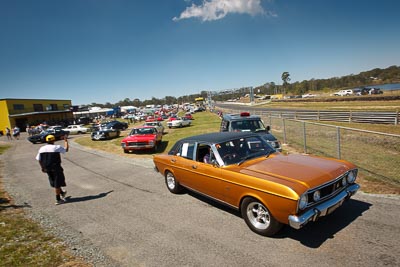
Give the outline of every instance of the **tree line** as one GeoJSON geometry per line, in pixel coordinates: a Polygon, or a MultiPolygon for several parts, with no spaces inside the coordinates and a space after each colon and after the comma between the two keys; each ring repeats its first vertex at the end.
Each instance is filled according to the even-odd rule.
{"type": "MultiPolygon", "coordinates": [[[[329,92],[335,90],[349,89],[359,87],[391,83],[396,83],[400,82],[400,66],[393,65],[385,69],[377,68],[357,74],[352,74],[340,77],[334,77],[327,79],[317,79],[305,80],[298,82],[290,83],[290,72],[283,72],[281,77],[282,81],[282,85],[278,85],[273,82],[268,82],[262,85],[253,88],[255,94],[270,95],[276,94],[301,95],[310,92],[329,92]]],[[[112,103],[108,102],[104,104],[95,103],[91,103],[91,106],[109,107],[122,106],[134,106],[138,107],[148,105],[170,105],[178,103],[194,102],[196,98],[201,97],[207,99],[209,91],[202,91],[198,94],[194,94],[177,97],[171,96],[166,96],[160,99],[153,97],[151,99],[142,101],[136,98],[132,100],[127,98],[116,103],[112,103]]],[[[250,93],[249,88],[241,88],[228,90],[214,91],[211,92],[212,99],[216,101],[225,101],[234,98],[238,98],[250,93]]]]}

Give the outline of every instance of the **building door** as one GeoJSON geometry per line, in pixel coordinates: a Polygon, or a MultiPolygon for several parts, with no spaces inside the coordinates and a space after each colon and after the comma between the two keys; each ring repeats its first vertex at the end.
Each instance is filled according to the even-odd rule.
{"type": "Polygon", "coordinates": [[[27,121],[28,121],[27,118],[18,118],[20,119],[16,119],[15,122],[17,127],[21,129],[20,130],[21,132],[25,132],[26,131],[27,121]]]}

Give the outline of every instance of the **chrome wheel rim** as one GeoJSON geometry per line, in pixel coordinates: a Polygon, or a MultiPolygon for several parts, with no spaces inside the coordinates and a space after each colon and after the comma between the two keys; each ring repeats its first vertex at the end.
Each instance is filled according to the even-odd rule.
{"type": "Polygon", "coordinates": [[[271,218],[269,212],[265,207],[265,206],[258,202],[253,202],[248,205],[247,210],[247,216],[250,222],[255,228],[264,230],[268,228],[270,224],[271,218]]]}
{"type": "Polygon", "coordinates": [[[167,184],[168,188],[172,189],[171,190],[175,188],[175,179],[173,175],[169,173],[167,175],[167,184]]]}

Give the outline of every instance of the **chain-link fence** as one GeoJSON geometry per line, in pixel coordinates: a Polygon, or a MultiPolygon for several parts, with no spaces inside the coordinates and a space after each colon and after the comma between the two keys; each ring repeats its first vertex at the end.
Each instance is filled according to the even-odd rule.
{"type": "MultiPolygon", "coordinates": [[[[360,175],[369,180],[377,180],[387,182],[391,184],[400,185],[400,135],[382,133],[330,125],[319,123],[285,118],[284,116],[278,117],[273,114],[261,113],[260,115],[266,125],[270,125],[272,134],[284,144],[283,148],[285,149],[285,144],[301,152],[321,156],[332,157],[346,160],[355,164],[359,169],[360,175]]],[[[238,113],[238,110],[224,110],[224,112],[231,113],[238,113]]]]}
{"type": "Polygon", "coordinates": [[[387,134],[344,127],[335,126],[318,123],[279,118],[267,117],[262,117],[265,123],[270,125],[273,134],[283,143],[305,153],[348,160],[358,166],[361,175],[370,180],[382,180],[391,183],[400,184],[400,135],[387,134]]]}

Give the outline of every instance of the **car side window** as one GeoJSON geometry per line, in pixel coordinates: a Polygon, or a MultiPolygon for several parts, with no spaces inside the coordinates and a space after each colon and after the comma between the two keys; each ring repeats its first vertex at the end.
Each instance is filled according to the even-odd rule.
{"type": "Polygon", "coordinates": [[[187,142],[183,143],[182,144],[179,151],[178,155],[185,158],[189,159],[194,160],[194,151],[195,143],[187,142]]]}
{"type": "Polygon", "coordinates": [[[212,157],[212,153],[210,145],[206,144],[199,144],[197,147],[197,154],[196,152],[197,161],[205,163],[211,163],[212,157]]]}
{"type": "Polygon", "coordinates": [[[220,131],[223,132],[228,131],[229,127],[229,122],[230,121],[222,120],[220,128],[220,131]]]}

